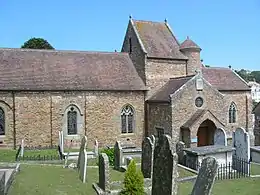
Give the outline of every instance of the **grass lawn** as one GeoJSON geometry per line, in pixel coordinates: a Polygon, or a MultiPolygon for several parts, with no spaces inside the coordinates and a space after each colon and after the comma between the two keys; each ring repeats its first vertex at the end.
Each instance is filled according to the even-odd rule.
{"type": "Polygon", "coordinates": [[[15,156],[17,151],[16,150],[4,149],[0,149],[0,162],[15,162],[15,156]]]}
{"type": "MultiPolygon", "coordinates": [[[[242,178],[244,179],[228,180],[221,180],[216,181],[213,187],[212,195],[227,195],[232,194],[247,195],[252,194],[256,195],[260,195],[259,182],[260,184],[260,178],[242,178]]],[[[189,195],[191,192],[193,187],[193,183],[189,182],[184,182],[186,183],[182,183],[179,185],[178,194],[185,195],[189,195]]]]}

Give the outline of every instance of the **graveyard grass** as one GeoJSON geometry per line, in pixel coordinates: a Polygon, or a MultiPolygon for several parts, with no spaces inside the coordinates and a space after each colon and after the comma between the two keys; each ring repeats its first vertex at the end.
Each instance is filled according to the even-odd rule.
{"type": "MultiPolygon", "coordinates": [[[[92,195],[96,194],[91,184],[98,181],[98,168],[87,168],[87,181],[85,184],[80,181],[79,176],[77,170],[70,169],[66,169],[61,166],[45,165],[21,165],[21,170],[16,177],[10,189],[9,194],[12,195],[22,195],[26,194],[31,195],[37,194],[42,195],[50,194],[48,195],[67,194],[76,194],[74,195],[85,194],[92,195]]],[[[112,181],[123,181],[125,173],[123,172],[115,171],[112,167],[110,168],[111,178],[112,181]]],[[[192,174],[180,168],[179,169],[180,178],[192,174]]]]}

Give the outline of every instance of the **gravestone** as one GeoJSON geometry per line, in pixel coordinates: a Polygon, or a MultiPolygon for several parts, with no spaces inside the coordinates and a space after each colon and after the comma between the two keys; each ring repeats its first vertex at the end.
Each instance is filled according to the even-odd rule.
{"type": "Polygon", "coordinates": [[[0,195],[4,195],[5,193],[5,171],[0,171],[0,195]]]}
{"type": "Polygon", "coordinates": [[[154,145],[155,147],[155,141],[156,139],[154,135],[151,135],[150,137],[151,141],[154,145]]]}
{"type": "Polygon", "coordinates": [[[157,195],[161,194],[170,195],[176,195],[177,193],[177,180],[178,176],[177,165],[178,158],[174,148],[175,146],[170,136],[164,134],[159,137],[159,138],[154,150],[153,172],[152,183],[152,195],[157,195]]]}
{"type": "Polygon", "coordinates": [[[120,141],[118,141],[115,143],[114,150],[114,162],[115,160],[114,165],[115,170],[120,170],[120,169],[122,166],[122,162],[123,154],[122,147],[120,141]]]}
{"type": "Polygon", "coordinates": [[[21,144],[21,151],[20,156],[23,157],[24,155],[24,139],[22,139],[21,144]]]}
{"type": "Polygon", "coordinates": [[[184,164],[185,162],[184,163],[185,158],[184,160],[185,151],[184,153],[185,143],[181,141],[179,141],[176,145],[176,152],[178,156],[178,161],[180,164],[184,164]]]}
{"type": "Polygon", "coordinates": [[[81,144],[78,158],[77,165],[78,170],[80,170],[80,163],[81,155],[83,155],[83,153],[87,146],[87,137],[85,136],[84,135],[81,141],[81,144]]]}
{"type": "Polygon", "coordinates": [[[242,128],[237,128],[233,134],[233,147],[235,147],[234,155],[236,159],[241,159],[239,160],[234,162],[234,158],[233,161],[233,167],[235,170],[243,172],[247,174],[249,173],[250,165],[249,163],[250,159],[250,141],[249,137],[248,132],[244,131],[246,130],[242,128]],[[244,164],[240,161],[242,160],[246,162],[246,166],[241,164],[244,164]],[[239,163],[240,162],[242,163],[239,163]]]}
{"type": "Polygon", "coordinates": [[[144,178],[152,178],[153,163],[154,149],[154,144],[150,138],[149,137],[145,137],[142,143],[142,151],[141,164],[141,168],[144,178]]]}
{"type": "Polygon", "coordinates": [[[86,182],[87,168],[87,153],[85,148],[84,148],[82,153],[80,157],[80,160],[79,165],[80,163],[79,172],[79,176],[80,180],[84,183],[86,182]]]}
{"type": "Polygon", "coordinates": [[[59,132],[59,144],[61,151],[62,155],[64,152],[64,138],[63,131],[59,131],[58,134],[59,132]]]}
{"type": "Polygon", "coordinates": [[[99,141],[95,140],[94,145],[94,150],[95,156],[98,156],[98,152],[99,148],[98,142],[99,141]]]}
{"type": "Polygon", "coordinates": [[[109,166],[109,161],[108,157],[105,153],[101,153],[99,156],[99,187],[103,189],[105,191],[109,191],[110,189],[110,183],[109,166]]]}
{"type": "Polygon", "coordinates": [[[126,166],[127,168],[133,159],[132,157],[126,157],[126,166]]]}
{"type": "Polygon", "coordinates": [[[222,128],[218,128],[215,130],[214,137],[214,145],[218,145],[227,146],[227,136],[225,130],[222,128]]]}
{"type": "Polygon", "coordinates": [[[195,183],[191,195],[210,195],[212,190],[212,189],[215,179],[217,173],[218,165],[216,159],[212,157],[207,157],[202,160],[201,168],[200,169],[195,183]]]}

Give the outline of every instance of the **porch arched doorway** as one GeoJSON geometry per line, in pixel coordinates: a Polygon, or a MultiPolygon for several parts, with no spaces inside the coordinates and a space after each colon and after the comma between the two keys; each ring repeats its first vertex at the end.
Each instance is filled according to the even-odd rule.
{"type": "Polygon", "coordinates": [[[208,119],[201,123],[201,124],[198,129],[197,134],[197,146],[199,147],[201,146],[214,145],[214,135],[216,128],[216,126],[213,121],[212,121],[208,119]]]}

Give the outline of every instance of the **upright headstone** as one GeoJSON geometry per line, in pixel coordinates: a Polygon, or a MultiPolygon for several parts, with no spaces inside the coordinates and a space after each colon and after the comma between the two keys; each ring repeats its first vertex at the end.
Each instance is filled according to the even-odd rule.
{"type": "Polygon", "coordinates": [[[225,130],[222,128],[218,128],[215,130],[214,137],[214,145],[218,145],[227,146],[227,136],[225,130]]]}
{"type": "Polygon", "coordinates": [[[21,151],[20,156],[23,157],[24,155],[24,139],[22,139],[21,144],[21,151]]]}
{"type": "Polygon", "coordinates": [[[154,135],[151,135],[150,137],[151,141],[154,145],[155,147],[155,141],[156,139],[154,135]]]}
{"type": "Polygon", "coordinates": [[[62,155],[64,152],[64,140],[63,131],[59,131],[58,134],[59,132],[59,144],[62,155]]]}
{"type": "Polygon", "coordinates": [[[154,148],[154,144],[150,138],[149,137],[145,137],[142,143],[142,151],[141,164],[141,168],[144,178],[152,178],[153,164],[154,148]]]}
{"type": "Polygon", "coordinates": [[[184,153],[185,143],[181,141],[179,141],[176,145],[176,152],[178,156],[178,161],[180,164],[184,164],[185,163],[184,160],[184,155],[185,151],[184,153]]]}
{"type": "Polygon", "coordinates": [[[114,162],[115,160],[114,165],[115,170],[120,170],[120,169],[122,166],[122,162],[123,154],[122,147],[120,141],[118,141],[115,143],[114,150],[114,162]]]}
{"type": "Polygon", "coordinates": [[[178,158],[174,148],[176,143],[174,145],[173,141],[170,136],[164,134],[159,137],[158,142],[155,147],[154,154],[153,168],[152,187],[152,195],[157,195],[161,194],[170,195],[176,195],[177,193],[177,180],[178,176],[177,165],[178,158]]]}
{"type": "Polygon", "coordinates": [[[79,176],[80,180],[84,183],[86,182],[87,168],[87,154],[86,149],[83,149],[83,151],[80,157],[80,163],[79,176]]]}
{"type": "Polygon", "coordinates": [[[126,157],[126,166],[127,168],[133,159],[132,157],[126,157]]]}
{"type": "Polygon", "coordinates": [[[87,144],[87,137],[85,136],[84,135],[81,141],[81,144],[78,158],[77,165],[78,170],[80,170],[80,163],[81,155],[83,154],[84,150],[85,148],[86,150],[87,144]]]}
{"type": "Polygon", "coordinates": [[[5,195],[5,171],[0,171],[0,195],[5,195]]]}
{"type": "Polygon", "coordinates": [[[250,169],[250,163],[249,165],[250,157],[250,141],[249,137],[248,132],[244,131],[246,130],[242,128],[237,128],[233,134],[233,147],[235,147],[235,149],[234,153],[235,159],[233,159],[233,168],[238,171],[241,171],[247,174],[249,173],[250,169]],[[246,167],[245,165],[246,163],[246,167]]]}
{"type": "Polygon", "coordinates": [[[105,153],[101,153],[99,156],[99,187],[103,189],[105,192],[110,190],[110,182],[109,165],[109,161],[108,157],[105,153]]]}
{"type": "Polygon", "coordinates": [[[95,140],[94,145],[94,150],[95,156],[98,156],[98,152],[99,148],[98,142],[99,141],[95,140]]]}
{"type": "Polygon", "coordinates": [[[195,183],[191,195],[210,195],[215,179],[217,173],[218,165],[216,159],[212,157],[207,157],[202,160],[201,168],[200,169],[195,183]]]}

